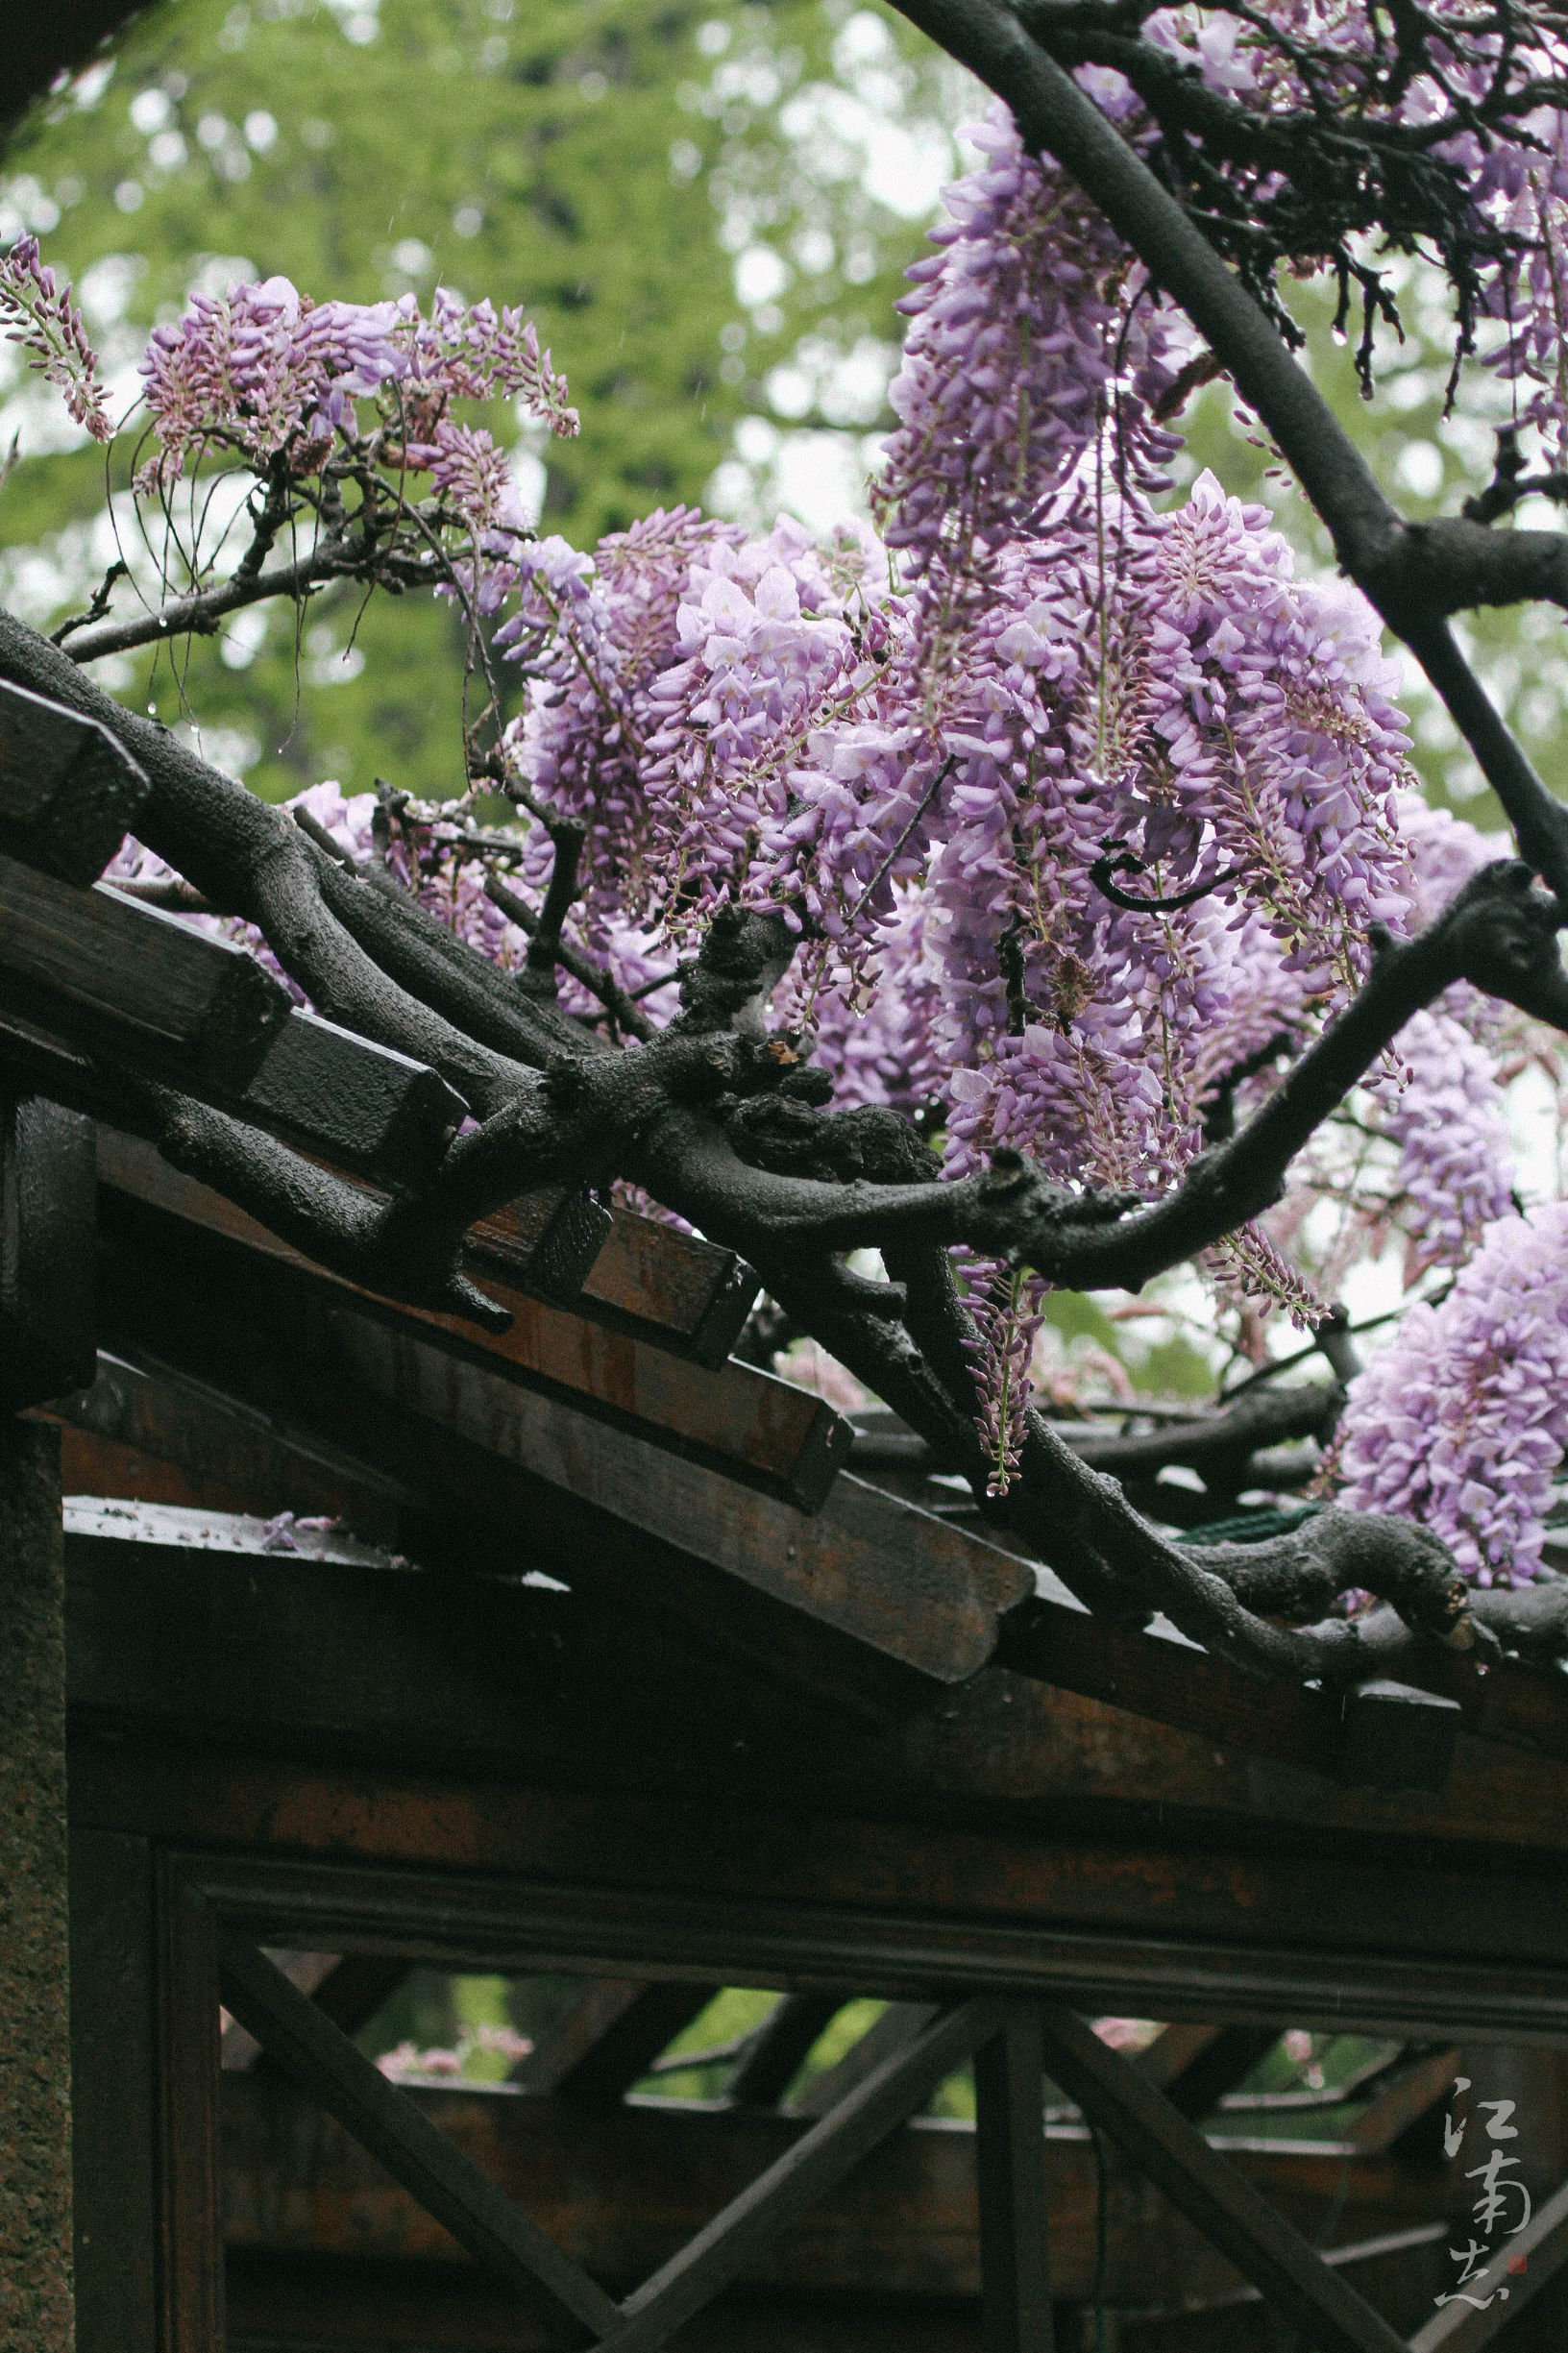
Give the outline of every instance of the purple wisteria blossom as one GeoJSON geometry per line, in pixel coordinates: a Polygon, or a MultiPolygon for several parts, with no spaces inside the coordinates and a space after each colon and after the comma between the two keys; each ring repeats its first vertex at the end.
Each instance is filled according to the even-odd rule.
{"type": "Polygon", "coordinates": [[[1147,287],[1101,214],[1050,161],[1026,155],[1009,111],[998,103],[966,136],[987,156],[983,166],[944,191],[948,220],[930,233],[939,253],[909,269],[917,289],[898,306],[910,316],[902,367],[888,394],[900,425],[890,440],[874,501],[887,545],[905,551],[913,576],[956,580],[983,569],[988,556],[1035,529],[1048,504],[1114,424],[1118,468],[1147,487],[1178,443],[1153,425],[1151,411],[1189,350],[1189,331],[1147,287]]]}
{"type": "Polygon", "coordinates": [[[990,1467],[987,1491],[992,1496],[1005,1495],[1018,1467],[1025,1434],[1025,1416],[1032,1400],[1031,1360],[1043,1319],[1041,1303],[1046,1287],[1036,1278],[994,1262],[962,1256],[969,1292],[969,1311],[975,1337],[968,1342],[980,1404],[976,1419],[990,1467]]]}
{"type": "Polygon", "coordinates": [[[37,236],[26,235],[0,257],[0,333],[27,351],[29,367],[60,389],[72,419],[100,443],[112,439],[114,429],[105,407],[105,395],[97,377],[97,358],[79,310],[71,304],[69,284],[61,284],[52,267],[42,262],[37,236]]]}
{"type": "MultiPolygon", "coordinates": [[[[260,469],[282,457],[295,476],[316,472],[339,442],[356,443],[366,427],[358,404],[374,402],[376,422],[386,431],[386,460],[421,471],[455,461],[458,446],[444,429],[450,401],[521,397],[557,434],[576,434],[578,417],[532,326],[514,310],[495,311],[487,302],[471,310],[439,288],[428,321],[411,296],[373,305],[312,302],[281,276],[213,296],[197,291],[181,320],[156,329],[142,366],[146,404],[157,448],[137,478],[142,488],[169,490],[191,460],[211,445],[236,448],[260,469]]],[[[477,450],[490,439],[480,429],[464,429],[467,478],[472,478],[477,450]]]]}
{"type": "Polygon", "coordinates": [[[1513,1165],[1512,1144],[1495,1054],[1480,1043],[1462,1019],[1440,1004],[1414,1016],[1401,1034],[1398,1050],[1406,1081],[1383,1114],[1383,1128],[1401,1150],[1397,1179],[1409,1203],[1405,1282],[1409,1286],[1432,1266],[1458,1266],[1471,1257],[1485,1228],[1510,1213],[1513,1165]]]}
{"type": "Polygon", "coordinates": [[[1528,1583],[1539,1565],[1554,1481],[1568,1443],[1568,1202],[1497,1221],[1441,1306],[1417,1305],[1408,1312],[1395,1339],[1352,1385],[1339,1460],[1340,1501],[1349,1507],[1408,1516],[1444,1539],[1464,1571],[1481,1583],[1528,1583]]]}
{"type": "MultiPolygon", "coordinates": [[[[994,110],[915,280],[873,532],[849,523],[821,542],[788,517],[756,535],[679,506],[606,537],[591,554],[529,533],[506,454],[457,404],[519,398],[559,433],[576,429],[564,384],[520,314],[458,302],[314,305],[282,278],[204,297],[154,337],[143,371],[154,451],[139,479],[164,497],[209,447],[266,482],[323,501],[352,460],[441,539],[444,578],[521,686],[521,709],[483,741],[482,781],[513,796],[513,832],[475,846],[476,765],[450,804],[317,786],[295,805],[503,970],[524,965],[527,938],[485,888],[497,869],[536,907],[551,880],[564,819],[585,830],[564,938],[668,1019],[678,968],[721,909],[776,912],[797,945],[771,1016],[834,1074],[836,1101],[915,1114],[954,1177],[1022,1151],[1061,1185],[1162,1196],[1365,980],[1378,926],[1402,937],[1432,919],[1494,847],[1421,800],[1378,616],[1353,587],[1303,578],[1264,509],[1228,497],[1212,474],[1168,500],[1169,397],[1201,354],[1094,208],[994,110]]],[[[1529,1576],[1565,1441],[1568,1208],[1514,1214],[1504,1076],[1528,1028],[1463,985],[1416,1017],[1343,1113],[1359,1160],[1315,1163],[1278,1210],[1208,1251],[1202,1271],[1227,1311],[1278,1308],[1311,1327],[1335,1293],[1319,1281],[1403,1236],[1408,1284],[1458,1268],[1443,1306],[1419,1305],[1353,1393],[1341,1462],[1348,1501],[1422,1519],[1480,1579],[1529,1576]],[[1307,1247],[1312,1206],[1337,1197],[1342,1243],[1307,1247]]],[[[1507,327],[1499,355],[1543,434],[1568,434],[1559,331],[1568,173],[1558,117],[1478,142],[1460,106],[1443,149],[1484,236],[1475,302],[1507,327]]],[[[1286,0],[1266,19],[1178,9],[1144,19],[1141,37],[1213,91],[1280,112],[1309,102],[1290,41],[1311,42],[1316,82],[1349,109],[1384,87],[1364,9],[1286,0]]],[[[996,1494],[1017,1472],[1044,1292],[1026,1267],[966,1259],[979,1425],[996,1494]]],[[[91,351],[35,247],[9,258],[24,341],[53,320],[67,396],[88,401],[91,351]]],[[[1400,123],[1436,122],[1491,58],[1484,34],[1436,0],[1449,83],[1398,97],[1400,123]]],[[[1080,77],[1136,145],[1156,134],[1130,84],[1097,66],[1080,77]]],[[[600,1001],[563,975],[561,1005],[595,1023],[600,1001]]],[[[112,871],[147,879],[167,871],[130,843],[112,871]]],[[[190,918],[258,948],[257,936],[225,918],[190,918]]]]}

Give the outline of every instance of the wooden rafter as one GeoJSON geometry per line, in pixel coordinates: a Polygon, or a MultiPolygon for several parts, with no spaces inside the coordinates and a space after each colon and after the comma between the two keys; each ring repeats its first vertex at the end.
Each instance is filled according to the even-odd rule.
{"type": "Polygon", "coordinates": [[[780,2101],[820,2036],[843,2005],[839,1993],[795,1993],[784,1997],[750,2037],[724,2090],[725,2104],[737,2107],[772,2107],[780,2101]]]}
{"type": "Polygon", "coordinates": [[[593,1985],[527,2060],[521,2063],[513,2077],[526,2091],[548,2093],[585,2107],[614,2107],[645,2074],[670,2043],[700,2015],[719,1987],[683,1981],[615,1980],[593,1985]]]}

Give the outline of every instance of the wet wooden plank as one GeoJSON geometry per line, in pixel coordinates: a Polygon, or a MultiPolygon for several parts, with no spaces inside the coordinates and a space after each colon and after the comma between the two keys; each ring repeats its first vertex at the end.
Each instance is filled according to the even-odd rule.
{"type": "Polygon", "coordinates": [[[649,1217],[617,1208],[610,1235],[584,1284],[578,1311],[712,1370],[724,1366],[761,1288],[754,1271],[733,1253],[649,1217]]]}
{"type": "Polygon", "coordinates": [[[134,1063],[231,1094],[243,1093],[293,1009],[286,990],[246,952],[153,907],[135,903],[104,884],[79,889],[0,853],[0,992],[6,1004],[95,1053],[121,1051],[134,1063]]]}
{"type": "MultiPolygon", "coordinates": [[[[810,1511],[822,1504],[849,1449],[849,1426],[819,1398],[738,1361],[713,1372],[537,1298],[494,1273],[498,1256],[485,1223],[475,1234],[468,1260],[477,1278],[514,1316],[508,1332],[485,1336],[461,1319],[381,1300],[374,1303],[381,1321],[402,1332],[426,1331],[451,1340],[468,1362],[542,1391],[810,1511]]],[[[372,1295],[311,1263],[225,1199],[167,1167],[150,1147],[110,1130],[99,1130],[99,1182],[121,1196],[148,1204],[184,1226],[242,1247],[254,1260],[272,1262],[303,1276],[318,1299],[371,1303],[372,1295]]],[[[522,1259],[522,1204],[506,1227],[507,1265],[522,1259]]],[[[542,1216],[562,1198],[551,1193],[537,1212],[542,1216]]]]}
{"type": "MultiPolygon", "coordinates": [[[[295,1008],[270,1040],[256,1074],[239,1092],[198,1068],[156,1066],[151,1072],[352,1174],[391,1184],[417,1184],[429,1177],[464,1112],[459,1098],[429,1068],[295,1008]]],[[[91,1039],[78,1044],[17,1011],[0,975],[0,1069],[10,1087],[45,1095],[108,1125],[137,1117],[135,1094],[123,1071],[93,1058],[91,1039]]],[[[145,1068],[145,1059],[133,1052],[126,1060],[145,1068]]]]}
{"type": "Polygon", "coordinates": [[[869,1669],[879,1656],[942,1684],[961,1683],[987,1662],[995,1649],[998,1616],[1018,1600],[1029,1579],[1017,1560],[988,1548],[966,1549],[941,1523],[842,1476],[819,1509],[810,1514],[673,1453],[661,1455],[644,1441],[441,1352],[412,1334],[357,1316],[334,1321],[344,1362],[372,1393],[429,1426],[437,1424],[488,1458],[512,1464],[613,1519],[681,1551],[712,1572],[687,1604],[710,1631],[723,1633],[730,1606],[743,1591],[773,1601],[863,1648],[869,1669]]]}
{"type": "Polygon", "coordinates": [[[1372,1707],[1349,1704],[1349,1695],[1332,1695],[1243,1673],[1189,1644],[1126,1631],[1047,1595],[1020,1608],[1003,1631],[1002,1662],[1057,1686],[1212,1735],[1216,1741],[1352,1784],[1396,1792],[1439,1790],[1451,1776],[1460,1729],[1546,1757],[1568,1761],[1568,1687],[1561,1677],[1503,1660],[1479,1675],[1433,1644],[1421,1662],[1435,1688],[1386,1706],[1387,1735],[1379,1736],[1372,1707]],[[1415,1714],[1437,1723],[1436,1737],[1410,1741],[1404,1728],[1415,1714]],[[1172,1662],[1178,1653],[1185,1664],[1179,1675],[1172,1662]]]}
{"type": "MultiPolygon", "coordinates": [[[[570,1302],[574,1315],[714,1372],[727,1367],[729,1350],[755,1295],[756,1278],[734,1255],[627,1211],[615,1210],[608,1234],[582,1277],[580,1293],[570,1302]]],[[[246,1240],[290,1263],[307,1263],[222,1196],[168,1166],[149,1144],[104,1125],[99,1130],[100,1181],[193,1224],[246,1240]]],[[[527,1290],[531,1261],[566,1195],[560,1189],[542,1189],[477,1222],[469,1237],[468,1262],[478,1280],[496,1279],[527,1290]]]]}
{"type": "Polygon", "coordinates": [[[94,881],[116,851],[125,833],[133,829],[151,784],[136,761],[101,723],[6,680],[0,680],[0,839],[13,855],[79,887],[94,881]]]}
{"type": "Polygon", "coordinates": [[[432,1174],[467,1112],[461,1097],[431,1068],[297,1007],[273,1041],[235,1108],[240,1115],[342,1167],[387,1181],[417,1185],[432,1174]]]}
{"type": "Polygon", "coordinates": [[[62,1489],[67,1495],[139,1499],[147,1503],[251,1514],[269,1520],[285,1509],[301,1517],[338,1517],[360,1536],[399,1549],[404,1521],[419,1507],[419,1495],[406,1482],[347,1458],[324,1439],[299,1429],[280,1431],[272,1417],[158,1366],[131,1363],[101,1352],[91,1385],[55,1400],[42,1412],[61,1425],[62,1489]]]}

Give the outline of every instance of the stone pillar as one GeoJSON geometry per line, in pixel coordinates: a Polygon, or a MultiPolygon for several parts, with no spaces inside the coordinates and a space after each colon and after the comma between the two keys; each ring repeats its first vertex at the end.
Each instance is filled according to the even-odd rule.
{"type": "Polygon", "coordinates": [[[58,1430],[0,1417],[0,2346],[4,2353],[70,2353],[73,2345],[72,2225],[67,1962],[66,1805],[63,1576],[58,1430]]]}

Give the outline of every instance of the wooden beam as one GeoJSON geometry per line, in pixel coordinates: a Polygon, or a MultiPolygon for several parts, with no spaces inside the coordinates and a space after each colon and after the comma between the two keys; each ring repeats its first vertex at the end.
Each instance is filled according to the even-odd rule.
{"type": "Polygon", "coordinates": [[[512,2205],[261,1952],[235,1937],[222,1945],[222,1981],[226,2004],[275,2060],[343,2120],[357,2138],[481,2264],[533,2301],[542,2299],[554,2314],[599,2338],[614,2330],[620,2317],[615,2304],[518,2208],[512,2205]]]}
{"type": "Polygon", "coordinates": [[[1568,2264],[1568,2187],[1567,2183],[1535,2209],[1529,2223],[1517,2233],[1500,2241],[1495,2251],[1466,2285],[1465,2296],[1474,2295],[1478,2301],[1455,2300],[1444,2305],[1410,2340],[1409,2353],[1477,2353],[1508,2331],[1531,2301],[1568,2264]]]}
{"type": "Polygon", "coordinates": [[[159,2291],[159,2353],[215,2353],[225,2344],[223,2220],[221,2204],[219,1998],[216,1912],[182,1858],[154,1842],[156,2050],[155,2072],[159,2102],[159,2233],[157,2267],[159,2291]]]}
{"type": "Polygon", "coordinates": [[[36,1096],[0,1097],[0,1418],[91,1382],[95,1360],[93,1250],[95,1202],[91,1125],[79,1115],[36,1096]]]}
{"type": "Polygon", "coordinates": [[[655,1219],[617,1208],[602,1250],[583,1283],[576,1312],[713,1371],[724,1367],[761,1288],[755,1271],[734,1254],[655,1219]]]}
{"type": "Polygon", "coordinates": [[[1351,1687],[1343,1696],[1341,1771],[1353,1782],[1395,1790],[1441,1790],[1453,1766],[1463,1715],[1458,1699],[1385,1678],[1376,1678],[1351,1687]]]}
{"type": "MultiPolygon", "coordinates": [[[[283,1950],[275,1960],[282,1973],[303,1993],[313,1998],[336,1967],[341,1956],[331,1952],[283,1950]]],[[[252,2066],[260,2052],[260,2044],[233,2017],[223,2026],[220,2041],[220,2066],[226,2072],[242,2071],[252,2066]]]]}
{"type": "Polygon", "coordinates": [[[0,680],[0,842],[12,854],[72,885],[85,886],[98,877],[135,823],[151,787],[138,764],[105,725],[6,680],[0,680]]]}
{"type": "MultiPolygon", "coordinates": [[[[810,1511],[821,1504],[849,1450],[850,1429],[823,1401],[756,1369],[731,1361],[715,1373],[581,1314],[551,1305],[528,1292],[529,1268],[550,1246],[551,1223],[566,1197],[555,1191],[478,1224],[465,1257],[471,1271],[514,1317],[508,1332],[487,1337],[462,1319],[377,1300],[377,1311],[399,1327],[440,1333],[487,1368],[524,1381],[716,1466],[810,1511]]],[[[168,1167],[148,1145],[102,1127],[99,1132],[99,1181],[110,1189],[300,1274],[321,1298],[369,1302],[372,1295],[321,1269],[220,1196],[168,1167]]],[[[703,1271],[724,1295],[735,1262],[718,1253],[725,1263],[703,1271]]],[[[611,1278],[626,1298],[625,1244],[611,1278]]],[[[653,1310],[661,1297],[651,1282],[639,1296],[653,1310]]],[[[676,1296],[690,1308],[694,1284],[684,1281],[676,1296]]],[[[580,1262],[573,1269],[580,1284],[589,1271],[580,1262]]],[[[683,1277],[692,1271],[684,1255],[677,1253],[683,1277]]]]}
{"type": "Polygon", "coordinates": [[[159,2114],[156,2071],[153,1858],[146,1838],[78,1828],[72,1830],[69,1849],[71,2105],[77,2353],[159,2353],[159,2114]]]}
{"type": "Polygon", "coordinates": [[[648,1981],[640,1978],[596,1977],[590,1982],[530,2051],[516,2063],[508,2079],[522,2091],[536,2097],[550,2097],[590,2055],[597,2046],[647,1990],[648,1981]]]}
{"type": "Polygon", "coordinates": [[[353,1459],[299,1428],[282,1432],[270,1417],[156,1364],[135,1363],[100,1352],[92,1385],[53,1400],[43,1412],[61,1425],[63,1491],[68,1495],[136,1498],[152,1503],[272,1518],[286,1508],[301,1517],[338,1517],[366,1540],[403,1551],[403,1522],[419,1507],[419,1495],[404,1482],[353,1459]]]}
{"type": "Polygon", "coordinates": [[[462,1098],[430,1067],[297,1007],[276,1036],[234,1108],[241,1116],[343,1168],[397,1184],[419,1185],[432,1175],[467,1112],[462,1098]]]}
{"type": "Polygon", "coordinates": [[[1449,2089],[1460,2056],[1457,2047],[1449,2047],[1419,2054],[1378,2079],[1367,2106],[1349,2126],[1347,2136],[1360,2152],[1378,2156],[1390,2149],[1414,2121],[1428,2114],[1449,2089]]]}
{"type": "MultiPolygon", "coordinates": [[[[1156,1719],[1209,1733],[1217,1741],[1350,1785],[1407,1790],[1409,1758],[1402,1715],[1385,1745],[1347,1737],[1346,1706],[1341,1698],[1245,1674],[1193,1646],[1125,1631],[1063,1601],[1060,1588],[1024,1604],[1003,1627],[999,1661],[1017,1672],[1156,1719]],[[1186,1664],[1179,1676],[1171,1668],[1176,1650],[1186,1664]]],[[[1542,1755],[1568,1760],[1568,1692],[1560,1677],[1502,1659],[1482,1674],[1434,1643],[1423,1655],[1421,1672],[1430,1676],[1434,1695],[1456,1701],[1460,1716],[1440,1710],[1424,1725],[1422,1784],[1431,1792],[1445,1786],[1460,1729],[1542,1755]]]]}
{"type": "MultiPolygon", "coordinates": [[[[627,1211],[614,1210],[597,1256],[589,1259],[571,1304],[574,1314],[711,1371],[724,1368],[756,1292],[756,1277],[732,1254],[627,1211]]],[[[99,1127],[99,1182],[195,1226],[239,1238],[287,1260],[306,1263],[223,1197],[169,1167],[150,1145],[110,1128],[99,1127]]],[[[497,1276],[527,1291],[542,1237],[567,1196],[560,1189],[543,1189],[477,1222],[468,1238],[468,1265],[478,1277],[497,1276]]]]}
{"type": "Polygon", "coordinates": [[[621,2325],[604,2338],[604,2353],[652,2353],[745,2270],[757,2255],[856,2167],[884,2138],[919,2107],[944,2076],[1001,2023],[997,2005],[981,1998],[945,2012],[905,2051],[891,2056],[624,2302],[621,2325]]]}
{"type": "MultiPolygon", "coordinates": [[[[101,1190],[99,1211],[111,1238],[103,1264],[105,1341],[119,1353],[144,1350],[283,1420],[304,1421],[317,1435],[422,1488],[436,1538],[534,1550],[547,1530],[573,1581],[657,1605],[779,1677],[877,1719],[970,1677],[993,1653],[999,1616],[1033,1581],[1025,1565],[843,1477],[814,1515],[764,1486],[737,1439],[686,1454],[669,1425],[627,1424],[618,1409],[549,1393],[487,1368],[492,1360],[390,1310],[383,1314],[269,1258],[152,1217],[122,1196],[101,1190]],[[235,1351],[226,1334],[234,1322],[247,1332],[246,1348],[235,1351]],[[226,1315],[216,1323],[201,1303],[224,1299],[226,1315]]],[[[779,1401],[787,1438],[821,1402],[737,1366],[736,1410],[751,1414],[757,1452],[780,1459],[767,1420],[779,1401]]],[[[674,1367],[702,1384],[721,1378],[674,1367]]]]}
{"type": "Polygon", "coordinates": [[[976,2136],[984,2353],[1053,2353],[1053,2334],[1043,2117],[1043,2058],[1038,2004],[1015,2000],[1005,2003],[1001,2031],[975,2049],[976,2136]]]}
{"type": "MultiPolygon", "coordinates": [[[[1275,2045],[1282,2029],[1272,2025],[1238,2025],[1220,2028],[1184,2068],[1157,2086],[1180,2115],[1196,2124],[1217,2107],[1223,2096],[1237,2088],[1275,2045]]],[[[1139,2069],[1146,2080],[1155,2080],[1147,2069],[1139,2069]]]]}
{"type": "Polygon", "coordinates": [[[285,988],[242,949],[148,905],[133,902],[102,883],[82,890],[0,853],[0,996],[5,1004],[97,1055],[119,1053],[134,1066],[230,1096],[243,1093],[294,1008],[285,988]]]}
{"type": "Polygon", "coordinates": [[[1133,2065],[1163,2092],[1191,2066],[1223,2030],[1215,2023],[1177,2022],[1166,2024],[1153,2042],[1135,2055],[1133,2065]]]}
{"type": "MultiPolygon", "coordinates": [[[[169,1068],[155,1056],[152,1072],[355,1175],[393,1185],[420,1184],[432,1172],[464,1111],[460,1100],[433,1070],[293,1007],[266,1043],[254,1075],[237,1090],[197,1067],[169,1068]]],[[[16,1010],[0,978],[0,1071],[13,1089],[44,1094],[110,1127],[140,1115],[134,1090],[121,1070],[16,1010]]],[[[133,1051],[126,1059],[146,1069],[147,1058],[133,1051]]],[[[158,1159],[151,1146],[142,1147],[150,1162],[158,1159]]]]}
{"type": "Polygon", "coordinates": [[[1103,2042],[1075,2014],[1053,2003],[1040,2006],[1046,2066],[1053,2076],[1145,2175],[1193,2220],[1320,2353],[1406,2353],[1404,2341],[1206,2141],[1168,2100],[1103,2042]]]}
{"type": "Polygon", "coordinates": [[[313,1999],[323,2015],[348,2036],[356,2037],[404,1983],[409,1973],[409,1964],[391,1957],[367,1954],[339,1955],[334,1968],[315,1989],[313,1999]]]}

